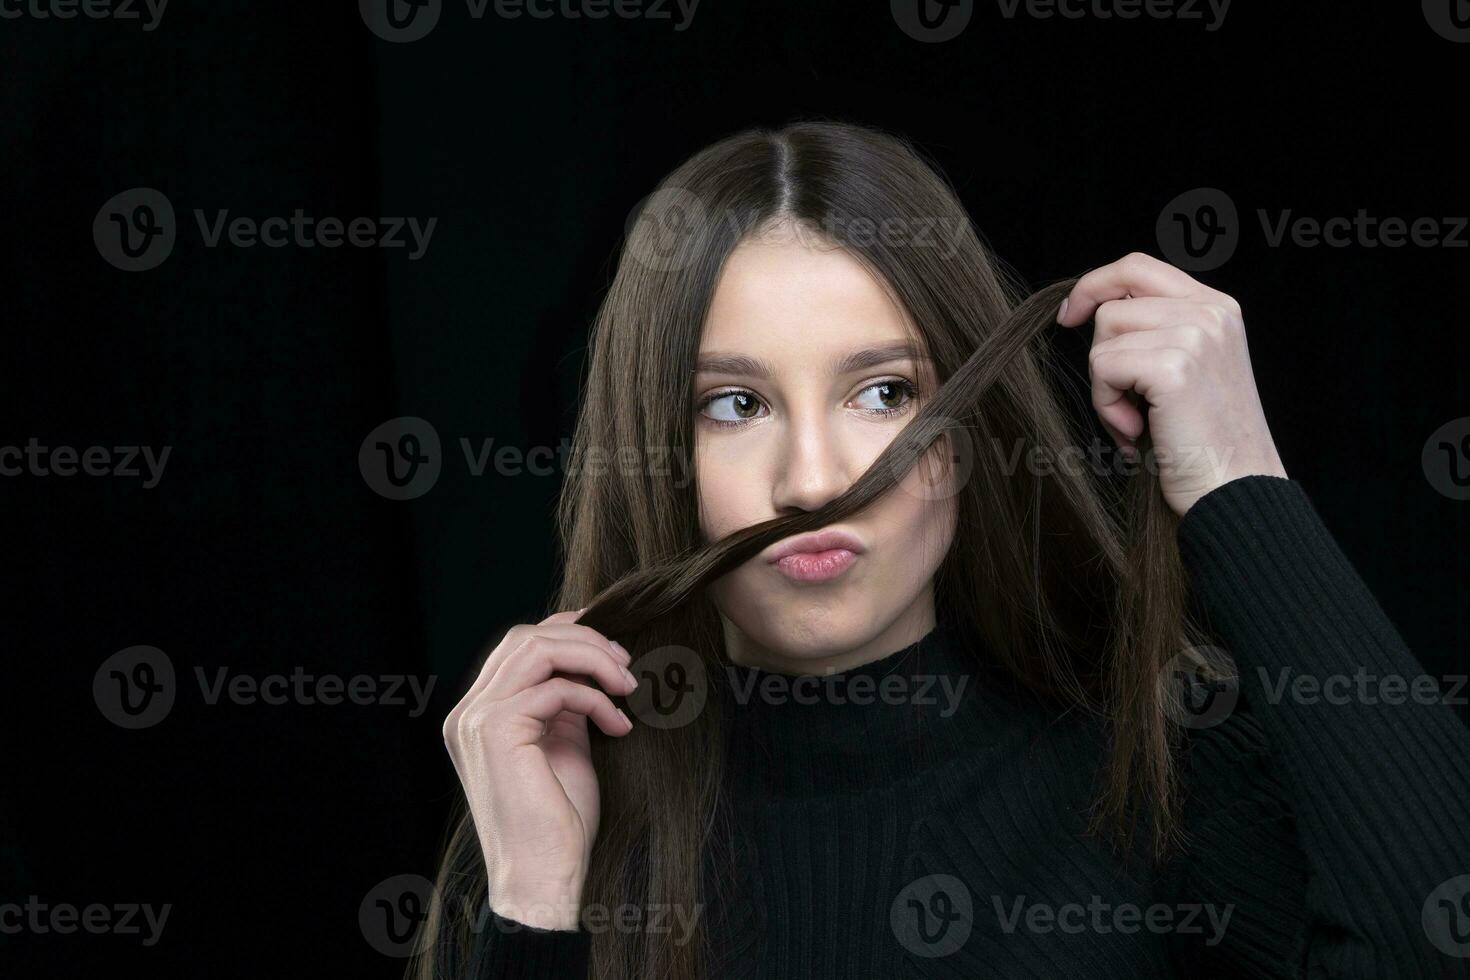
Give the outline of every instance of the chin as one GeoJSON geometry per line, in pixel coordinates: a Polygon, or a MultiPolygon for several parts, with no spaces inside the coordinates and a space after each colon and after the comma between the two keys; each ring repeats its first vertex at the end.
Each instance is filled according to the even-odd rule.
{"type": "Polygon", "coordinates": [[[793,596],[749,606],[746,614],[731,620],[749,640],[771,652],[792,659],[817,659],[845,654],[871,641],[879,631],[873,621],[874,604],[855,594],[820,602],[793,596]]]}

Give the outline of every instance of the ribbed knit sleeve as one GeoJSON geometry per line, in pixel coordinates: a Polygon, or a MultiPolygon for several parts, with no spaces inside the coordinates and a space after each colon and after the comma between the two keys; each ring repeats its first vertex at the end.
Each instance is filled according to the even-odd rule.
{"type": "Polygon", "coordinates": [[[484,980],[545,980],[549,978],[581,978],[588,974],[591,935],[585,931],[553,930],[540,929],[500,916],[487,906],[477,935],[471,967],[466,975],[484,980]]]}
{"type": "Polygon", "coordinates": [[[1179,543],[1192,588],[1200,600],[1209,627],[1234,660],[1242,697],[1232,716],[1193,738],[1188,828],[1193,838],[1178,877],[1183,892],[1200,902],[1234,906],[1234,919],[1215,950],[1194,949],[1200,963],[1229,964],[1228,975],[1386,978],[1470,976],[1470,876],[1470,839],[1470,733],[1446,704],[1327,530],[1298,483],[1279,477],[1251,476],[1232,481],[1201,498],[1180,522],[1179,543]]]}

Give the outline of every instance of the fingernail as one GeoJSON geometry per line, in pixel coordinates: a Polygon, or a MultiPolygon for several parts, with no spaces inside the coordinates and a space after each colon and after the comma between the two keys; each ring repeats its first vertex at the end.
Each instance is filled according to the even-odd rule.
{"type": "Polygon", "coordinates": [[[613,648],[623,659],[625,664],[630,663],[632,659],[631,655],[621,644],[615,641],[610,641],[613,648]]]}
{"type": "Polygon", "coordinates": [[[622,717],[628,728],[632,728],[632,724],[631,720],[621,708],[617,709],[618,714],[622,717]]]}
{"type": "Polygon", "coordinates": [[[636,678],[627,667],[620,668],[624,676],[631,686],[630,688],[636,688],[638,683],[636,678]]]}
{"type": "Polygon", "coordinates": [[[1069,301],[1069,298],[1064,298],[1060,305],[1057,315],[1057,322],[1061,323],[1066,314],[1069,301]]]}

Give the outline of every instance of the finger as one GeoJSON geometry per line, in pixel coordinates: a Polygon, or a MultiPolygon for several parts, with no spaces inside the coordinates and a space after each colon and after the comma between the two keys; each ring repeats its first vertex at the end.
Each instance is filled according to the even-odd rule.
{"type": "Polygon", "coordinates": [[[1152,402],[1155,396],[1179,383],[1188,355],[1178,348],[1128,349],[1107,348],[1090,353],[1090,368],[1093,404],[1106,424],[1111,424],[1130,440],[1135,440],[1143,433],[1144,421],[1142,410],[1126,397],[1130,389],[1152,402]]]}
{"type": "Polygon", "coordinates": [[[503,664],[528,641],[539,635],[589,643],[601,650],[616,663],[624,665],[631,663],[631,657],[620,645],[614,644],[595,630],[564,621],[568,613],[559,613],[547,618],[562,620],[554,623],[532,625],[520,624],[512,627],[494,647],[482,666],[475,680],[446,718],[446,726],[452,726],[468,706],[476,701],[491,683],[503,664]]]}
{"type": "Polygon", "coordinates": [[[487,687],[502,664],[533,636],[544,636],[573,640],[591,644],[605,650],[617,662],[626,665],[631,663],[631,655],[620,645],[593,629],[568,621],[564,618],[576,614],[569,612],[555,614],[545,622],[534,625],[518,625],[509,630],[487,658],[474,682],[466,693],[466,699],[474,696],[487,687]]]}
{"type": "Polygon", "coordinates": [[[584,613],[588,607],[582,607],[581,609],[561,611],[553,614],[543,619],[539,625],[553,624],[558,623],[575,623],[582,613],[584,613]]]}
{"type": "Polygon", "coordinates": [[[609,653],[625,664],[632,663],[632,655],[615,639],[611,639],[589,626],[584,626],[575,619],[587,610],[585,607],[578,610],[554,614],[536,625],[532,632],[575,639],[606,648],[609,653]]]}
{"type": "Polygon", "coordinates": [[[1120,449],[1130,450],[1136,448],[1134,440],[1129,438],[1107,420],[1100,418],[1103,426],[1109,436],[1120,449]]]}
{"type": "MultiPolygon", "coordinates": [[[[548,616],[540,622],[537,626],[575,625],[580,617],[589,607],[585,606],[578,609],[561,611],[548,616]]],[[[604,640],[601,634],[596,634],[596,641],[589,637],[589,641],[595,642],[604,640]]],[[[620,645],[610,644],[614,649],[615,654],[622,649],[620,645]]],[[[632,657],[627,657],[629,663],[632,657]]]]}
{"type": "Polygon", "coordinates": [[[1101,303],[1133,296],[1157,296],[1183,299],[1196,295],[1208,288],[1177,268],[1144,253],[1134,252],[1114,262],[1086,273],[1075,284],[1060,308],[1056,322],[1063,326],[1077,326],[1087,321],[1101,303]]]}
{"type": "Polygon", "coordinates": [[[1107,339],[1094,342],[1088,354],[1090,365],[1099,357],[1110,352],[1129,350],[1165,350],[1181,352],[1200,362],[1207,360],[1210,354],[1205,337],[1196,326],[1175,326],[1139,331],[1126,331],[1107,339]]]}
{"type": "Polygon", "coordinates": [[[606,649],[576,640],[534,636],[509,657],[484,689],[476,696],[494,700],[510,698],[531,686],[542,683],[559,673],[578,675],[594,680],[609,692],[624,695],[636,688],[636,680],[628,669],[614,660],[606,649]]]}
{"type": "Polygon", "coordinates": [[[550,725],[564,711],[589,718],[605,733],[611,736],[620,736],[631,730],[631,720],[615,706],[607,695],[593,688],[562,678],[554,678],[523,691],[504,702],[504,708],[514,716],[526,720],[527,742],[537,741],[550,725]]]}
{"type": "Polygon", "coordinates": [[[1092,404],[1102,422],[1114,435],[1120,445],[1134,443],[1143,431],[1145,424],[1142,412],[1127,395],[1134,385],[1143,366],[1140,362],[1133,360],[1140,352],[1105,350],[1090,357],[1090,369],[1092,404]]]}
{"type": "Polygon", "coordinates": [[[1130,333],[1142,333],[1162,331],[1182,327],[1197,329],[1203,324],[1211,322],[1218,316],[1224,316],[1225,312],[1194,299],[1180,299],[1156,297],[1135,297],[1122,299],[1109,300],[1100,304],[1093,314],[1094,330],[1093,345],[1130,333]]]}

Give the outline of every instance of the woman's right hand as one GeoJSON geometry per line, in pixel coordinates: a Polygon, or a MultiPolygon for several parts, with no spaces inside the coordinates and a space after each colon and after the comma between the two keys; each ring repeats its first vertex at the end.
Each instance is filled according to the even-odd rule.
{"type": "Polygon", "coordinates": [[[583,886],[599,824],[599,789],[590,754],[587,718],[612,737],[628,734],[633,724],[604,691],[626,696],[636,687],[627,651],[595,630],[575,623],[582,610],[558,613],[534,625],[515,625],[489,655],[475,683],[445,719],[443,736],[467,798],[488,871],[490,907],[504,917],[545,929],[577,930],[583,886]]]}

